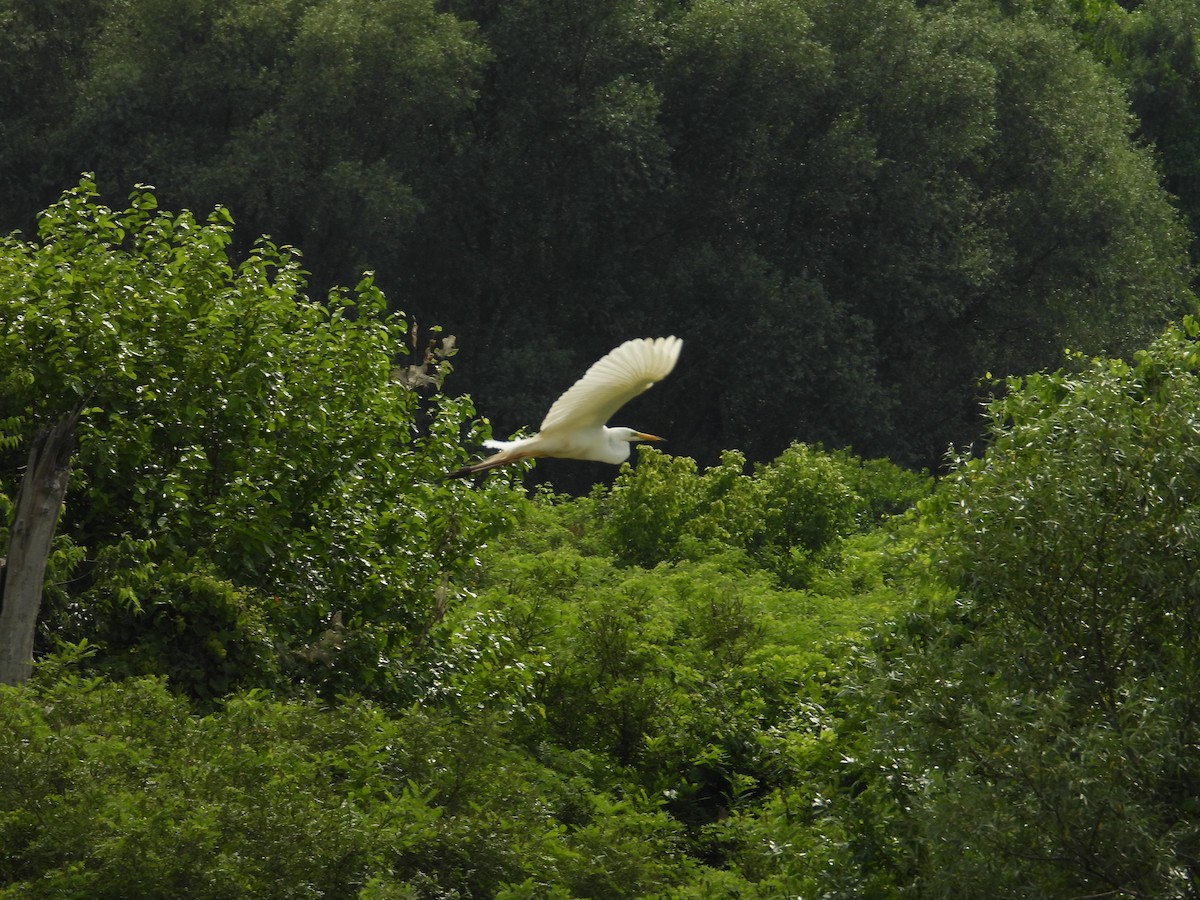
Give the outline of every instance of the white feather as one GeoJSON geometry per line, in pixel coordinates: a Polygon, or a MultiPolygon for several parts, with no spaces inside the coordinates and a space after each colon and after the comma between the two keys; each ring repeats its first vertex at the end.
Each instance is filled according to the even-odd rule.
{"type": "Polygon", "coordinates": [[[485,440],[485,446],[500,451],[481,462],[455,471],[450,477],[472,474],[522,459],[537,457],[557,457],[600,461],[618,465],[630,456],[630,442],[662,439],[628,428],[609,428],[604,425],[621,407],[670,373],[677,364],[683,341],[675,337],[653,339],[647,338],[626,341],[591,366],[579,380],[555,401],[545,417],[537,434],[515,441],[485,440]]]}

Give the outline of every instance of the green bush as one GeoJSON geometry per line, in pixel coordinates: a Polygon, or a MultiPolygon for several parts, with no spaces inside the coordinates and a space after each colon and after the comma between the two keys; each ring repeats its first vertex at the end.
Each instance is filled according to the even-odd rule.
{"type": "MultiPolygon", "coordinates": [[[[802,781],[815,761],[814,751],[836,714],[844,648],[860,637],[864,626],[894,609],[900,596],[894,586],[912,549],[911,529],[872,530],[839,538],[841,563],[828,556],[808,589],[788,589],[744,547],[734,546],[739,520],[713,511],[734,508],[745,511],[749,528],[760,529],[748,507],[725,504],[770,475],[744,476],[739,456],[727,453],[726,463],[698,475],[692,462],[648,452],[636,470],[623,472],[610,493],[598,488],[586,499],[544,495],[523,506],[516,529],[497,540],[482,559],[474,611],[454,624],[463,642],[484,648],[485,668],[460,670],[463,697],[487,692],[491,709],[513,709],[512,735],[531,748],[554,747],[603,759],[617,781],[637,784],[686,826],[687,852],[710,863],[720,862],[725,851],[704,838],[703,827],[739,811],[751,811],[774,790],[802,781]],[[705,513],[681,524],[694,532],[689,547],[705,558],[660,562],[652,568],[634,567],[612,542],[619,526],[652,541],[662,535],[654,495],[677,486],[684,497],[715,497],[705,513]],[[636,494],[650,510],[641,515],[630,497],[636,494]],[[730,542],[714,538],[718,522],[730,542]]],[[[824,473],[835,463],[858,469],[859,461],[805,450],[790,457],[797,470],[824,473]]],[[[785,470],[770,486],[779,491],[795,473],[785,470]]],[[[853,532],[856,518],[851,511],[841,520],[853,532]]]]}
{"type": "Polygon", "coordinates": [[[191,561],[192,571],[173,571],[168,563],[155,568],[137,592],[137,607],[107,602],[98,590],[88,608],[80,613],[84,626],[77,631],[105,651],[99,667],[112,676],[145,675],[165,676],[173,686],[202,701],[210,702],[240,689],[281,686],[282,681],[270,606],[272,601],[215,575],[211,567],[191,561]]]}
{"type": "Polygon", "coordinates": [[[990,406],[992,444],[981,458],[961,462],[936,499],[922,508],[924,536],[938,547],[938,572],[957,593],[956,602],[919,611],[894,631],[873,688],[860,694],[861,709],[882,712],[861,720],[875,736],[858,772],[874,798],[875,848],[927,896],[1192,896],[1200,863],[1200,753],[1200,624],[1198,558],[1200,543],[1200,327],[1189,318],[1129,361],[1073,358],[1071,371],[1010,380],[1006,397],[990,406]]]}
{"type": "Polygon", "coordinates": [[[291,897],[320,896],[352,883],[364,849],[349,805],[339,810],[315,745],[331,736],[320,721],[310,721],[308,734],[299,740],[295,734],[299,710],[273,709],[253,698],[230,708],[227,718],[193,719],[185,701],[168,693],[160,681],[144,680],[116,684],[65,681],[42,692],[6,689],[3,706],[4,810],[2,877],[7,896],[157,897],[185,894],[198,897],[265,896],[291,897]],[[265,736],[289,724],[293,735],[265,736]]]}
{"type": "Polygon", "coordinates": [[[613,554],[627,562],[643,566],[681,559],[698,559],[727,550],[743,551],[754,564],[773,573],[782,584],[799,588],[809,583],[821,566],[834,560],[840,540],[856,530],[874,527],[888,516],[902,512],[931,491],[930,479],[880,460],[863,461],[846,452],[832,453],[796,443],[770,463],[756,465],[748,475],[744,457],[728,450],[719,464],[699,473],[693,460],[665,455],[650,447],[640,447],[637,468],[624,468],[608,492],[595,495],[605,522],[605,539],[613,554]]]}
{"type": "Polygon", "coordinates": [[[333,708],[311,703],[274,701],[255,691],[240,695],[206,716],[198,716],[159,679],[132,679],[121,682],[41,677],[41,685],[0,689],[0,897],[221,898],[551,896],[635,898],[690,879],[694,866],[682,854],[678,826],[644,795],[615,796],[597,787],[586,759],[556,758],[557,771],[507,743],[486,712],[461,721],[420,707],[392,717],[366,702],[345,701],[333,708]]]}

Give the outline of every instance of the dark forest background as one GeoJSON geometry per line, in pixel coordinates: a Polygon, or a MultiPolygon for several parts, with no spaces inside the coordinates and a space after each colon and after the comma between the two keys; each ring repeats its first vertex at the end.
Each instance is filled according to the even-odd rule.
{"type": "Polygon", "coordinates": [[[108,197],[151,183],[165,208],[232,209],[242,235],[264,234],[301,249],[316,292],[374,270],[393,307],[459,337],[453,389],[471,394],[501,436],[538,423],[548,404],[601,354],[628,337],[677,333],[688,342],[680,370],[628,412],[629,423],[669,436],[671,449],[710,464],[729,446],[765,461],[799,438],[919,467],[939,467],[950,445],[968,446],[981,432],[980,403],[1000,376],[1061,365],[1063,349],[1125,355],[1190,306],[1200,169],[1195,2],[1100,3],[777,0],[613,0],[229,0],[3,0],[0,20],[0,229],[33,231],[33,216],[88,171],[108,197]]]}

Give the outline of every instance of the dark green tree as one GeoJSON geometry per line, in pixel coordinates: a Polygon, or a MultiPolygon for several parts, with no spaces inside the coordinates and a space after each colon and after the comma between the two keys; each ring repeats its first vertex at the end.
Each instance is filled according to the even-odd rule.
{"type": "Polygon", "coordinates": [[[252,233],[269,232],[310,250],[324,286],[354,275],[400,249],[422,201],[416,188],[456,152],[464,113],[472,102],[479,65],[488,53],[472,37],[473,29],[421,0],[246,0],[228,5],[196,0],[178,4],[139,0],[106,6],[94,38],[77,49],[79,73],[67,92],[69,113],[58,122],[51,149],[52,179],[60,181],[84,170],[97,172],[102,187],[155,183],[165,203],[206,209],[218,203],[237,206],[252,233]]]}
{"type": "MultiPolygon", "coordinates": [[[[1165,187],[1174,195],[1194,234],[1200,233],[1200,70],[1200,5],[1193,0],[1149,0],[1127,16],[1120,39],[1125,52],[1123,71],[1128,81],[1131,105],[1138,118],[1140,135],[1153,143],[1163,171],[1165,187]]],[[[1193,260],[1200,260],[1200,250],[1193,240],[1193,260]]]]}
{"type": "MultiPolygon", "coordinates": [[[[1197,143],[1200,90],[1200,8],[1194,0],[1154,0],[1119,3],[1114,0],[1072,0],[1068,3],[1080,41],[1123,82],[1137,121],[1138,135],[1152,145],[1163,175],[1163,181],[1186,219],[1194,236],[1200,229],[1200,177],[1197,173],[1200,148],[1197,143]]],[[[1192,245],[1193,263],[1200,257],[1194,237],[1192,245]]]]}
{"type": "Polygon", "coordinates": [[[646,401],[666,432],[708,463],[724,445],[767,459],[799,437],[936,466],[951,441],[968,441],[978,434],[979,378],[986,372],[1021,372],[1052,364],[1063,345],[1121,353],[1137,347],[1189,302],[1184,232],[1158,184],[1151,155],[1131,142],[1132,122],[1118,86],[1060,24],[1028,14],[1009,16],[983,5],[926,8],[882,0],[866,14],[834,4],[755,2],[661,8],[652,20],[617,5],[582,15],[569,3],[455,8],[476,19],[495,56],[480,96],[476,144],[460,160],[466,182],[451,189],[476,203],[461,228],[432,217],[420,266],[452,262],[433,274],[452,317],[487,323],[481,339],[510,349],[477,359],[468,375],[481,403],[504,430],[535,424],[545,405],[599,354],[628,334],[678,331],[690,340],[686,364],[663,393],[646,401]],[[612,97],[639,101],[613,116],[612,97]],[[456,267],[456,241],[473,263],[456,267]],[[598,120],[609,124],[603,135],[585,129],[598,120]]]}
{"type": "Polygon", "coordinates": [[[62,173],[59,167],[63,125],[71,118],[79,83],[86,77],[88,53],[100,30],[111,0],[3,0],[0,4],[0,231],[27,225],[80,170],[62,173]]]}
{"type": "MultiPolygon", "coordinates": [[[[684,365],[664,390],[642,400],[648,421],[707,465],[732,445],[763,461],[800,439],[928,466],[940,464],[948,443],[978,436],[979,378],[1052,366],[1062,346],[1122,354],[1140,345],[1187,305],[1186,235],[1159,184],[1150,150],[1134,143],[1135,127],[1117,77],[1080,46],[1065,12],[985,3],[933,4],[879,0],[855,8],[822,0],[607,4],[404,0],[266,0],[94,3],[67,29],[11,0],[12,46],[1,158],[16,167],[9,225],[26,225],[30,196],[53,195],[81,170],[97,170],[102,186],[156,182],[167,205],[236,208],[250,230],[302,247],[319,286],[346,280],[366,268],[388,273],[381,285],[419,321],[441,321],[470,341],[460,381],[505,433],[536,424],[549,402],[599,356],[629,336],[678,333],[689,341],[684,365]],[[65,58],[46,85],[37,81],[42,49],[65,58]]],[[[1184,0],[1160,0],[1122,40],[1146,48],[1123,58],[1145,60],[1134,105],[1164,103],[1155,140],[1182,197],[1187,177],[1190,31],[1168,40],[1174,25],[1189,22],[1184,0]]],[[[600,470],[576,469],[584,485],[600,470]]]]}
{"type": "Polygon", "coordinates": [[[645,289],[646,273],[659,265],[672,240],[660,210],[670,175],[670,148],[660,128],[660,95],[650,76],[666,36],[654,5],[628,0],[601,4],[564,0],[518,2],[501,4],[461,2],[450,4],[461,17],[476,21],[492,56],[472,116],[473,140],[445,171],[421,218],[405,291],[418,295],[424,316],[446,321],[489,352],[475,354],[460,369],[481,408],[509,431],[530,424],[590,363],[632,334],[664,334],[671,319],[663,302],[645,289]]]}
{"type": "MultiPolygon", "coordinates": [[[[756,4],[691,7],[672,43],[673,58],[689,62],[664,89],[664,114],[681,132],[705,110],[739,109],[715,118],[740,125],[708,133],[729,139],[728,149],[678,157],[679,173],[699,181],[681,220],[700,222],[710,246],[674,283],[692,291],[707,289],[696,315],[707,346],[728,348],[738,375],[699,393],[719,405],[710,416],[739,436],[732,442],[756,456],[760,441],[781,442],[786,431],[935,465],[950,441],[975,434],[976,380],[984,371],[1027,371],[1052,363],[1063,344],[1125,352],[1149,337],[1168,313],[1182,309],[1188,281],[1180,228],[1157,180],[1150,155],[1130,145],[1131,120],[1115,85],[1063,30],[1030,15],[1013,20],[985,8],[918,9],[886,0],[867,10],[815,3],[802,12],[791,6],[786,29],[756,4]],[[771,84],[796,84],[794,91],[752,91],[756,71],[772,64],[771,84]],[[722,24],[696,28],[698,48],[689,41],[689,16],[718,15],[722,24]],[[775,48],[787,35],[790,55],[775,48]],[[763,105],[738,103],[752,93],[763,105]]],[[[709,379],[724,377],[727,368],[710,363],[709,379]]]]}

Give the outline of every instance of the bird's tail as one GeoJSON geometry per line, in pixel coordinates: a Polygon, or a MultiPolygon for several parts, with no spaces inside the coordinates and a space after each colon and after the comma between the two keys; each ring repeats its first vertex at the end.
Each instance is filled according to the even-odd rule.
{"type": "Polygon", "coordinates": [[[465,477],[489,470],[527,457],[532,454],[516,452],[516,448],[523,444],[524,440],[508,441],[487,440],[483,442],[485,447],[501,451],[477,463],[465,466],[446,475],[446,479],[465,477]]]}

